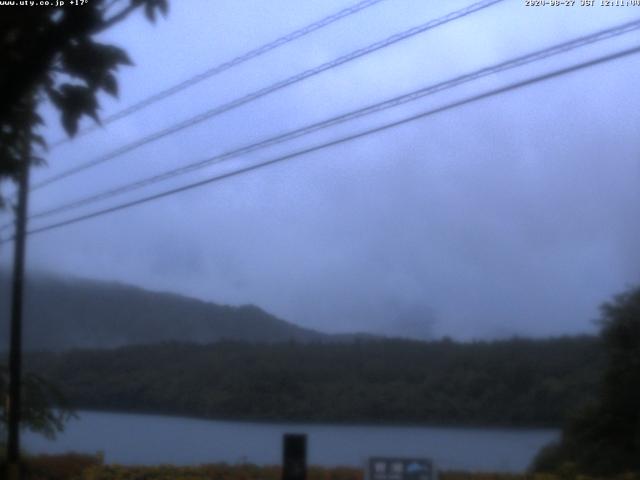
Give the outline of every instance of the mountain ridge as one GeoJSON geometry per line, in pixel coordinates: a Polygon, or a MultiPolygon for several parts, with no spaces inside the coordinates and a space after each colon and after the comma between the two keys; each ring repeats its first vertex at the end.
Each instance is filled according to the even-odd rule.
{"type": "MultiPolygon", "coordinates": [[[[279,318],[252,304],[236,306],[218,304],[170,292],[159,292],[115,282],[65,277],[39,273],[27,276],[25,292],[24,346],[28,350],[64,350],[76,348],[113,348],[127,345],[160,343],[169,341],[207,343],[223,340],[237,340],[251,342],[280,342],[345,341],[367,336],[363,334],[329,334],[303,327],[279,318]]],[[[0,304],[5,306],[0,312],[0,338],[8,338],[10,285],[8,272],[0,272],[0,304]]]]}

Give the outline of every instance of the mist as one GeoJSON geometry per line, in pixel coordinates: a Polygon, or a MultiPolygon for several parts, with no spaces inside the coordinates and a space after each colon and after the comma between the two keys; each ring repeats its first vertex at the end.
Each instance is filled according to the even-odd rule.
{"type": "MultiPolygon", "coordinates": [[[[27,250],[29,271],[117,282],[233,305],[253,304],[296,325],[328,333],[361,332],[426,339],[447,336],[462,340],[526,336],[541,337],[595,332],[599,304],[640,280],[640,188],[640,96],[632,84],[639,58],[629,57],[461,107],[364,138],[143,205],[30,237],[27,250]]],[[[29,210],[35,212],[176,166],[197,160],[519,55],[633,19],[634,9],[578,8],[563,10],[526,8],[521,2],[506,2],[440,27],[309,79],[33,193],[29,210]]],[[[344,6],[340,1],[219,2],[211,9],[206,1],[173,2],[168,20],[151,25],[140,17],[110,31],[102,37],[126,48],[137,65],[122,70],[119,101],[104,98],[103,117],[111,113],[344,6]]],[[[384,2],[337,23],[213,78],[127,118],[50,151],[46,165],[33,171],[34,183],[205,110],[467,4],[461,1],[441,3],[402,0],[384,2]]],[[[158,192],[369,128],[494,88],[634,45],[640,34],[634,32],[479,81],[144,189],[144,194],[158,192]]],[[[95,206],[29,223],[35,227],[142,196],[137,192],[95,206]]],[[[46,137],[53,141],[63,136],[56,113],[45,106],[46,137]]],[[[0,250],[5,269],[11,264],[9,244],[0,250]]]]}

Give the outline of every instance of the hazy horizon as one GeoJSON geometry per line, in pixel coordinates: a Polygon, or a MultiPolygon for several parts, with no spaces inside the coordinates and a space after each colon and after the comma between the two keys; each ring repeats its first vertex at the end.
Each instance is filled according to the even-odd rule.
{"type": "MultiPolygon", "coordinates": [[[[90,283],[107,286],[114,286],[134,289],[157,294],[164,294],[220,306],[241,307],[247,306],[256,307],[277,318],[291,324],[316,331],[320,333],[331,335],[355,334],[374,335],[382,338],[427,341],[437,341],[445,339],[450,339],[462,343],[482,341],[494,341],[518,339],[526,339],[539,340],[588,335],[593,335],[597,333],[594,329],[582,332],[578,331],[569,333],[530,335],[508,334],[491,337],[480,337],[462,338],[445,335],[438,336],[434,335],[413,335],[409,332],[386,333],[364,330],[339,330],[335,331],[318,328],[305,327],[305,325],[296,319],[282,317],[257,304],[251,302],[239,304],[226,303],[181,293],[170,290],[156,289],[140,285],[129,283],[125,281],[83,277],[71,274],[61,274],[57,272],[41,270],[32,270],[26,273],[26,286],[28,290],[30,281],[51,280],[55,282],[90,283]]],[[[12,271],[0,266],[0,275],[11,275],[12,271]]],[[[8,311],[9,305],[7,301],[6,307],[8,311]]],[[[0,351],[4,350],[0,346],[0,351]]]]}
{"type": "MultiPolygon", "coordinates": [[[[634,56],[484,100],[381,133],[158,201],[31,237],[27,249],[28,271],[117,282],[230,305],[253,304],[278,317],[306,328],[333,333],[357,332],[425,338],[486,339],[517,336],[542,337],[595,332],[599,305],[640,281],[640,96],[632,81],[640,59],[634,56]]],[[[33,193],[29,210],[36,212],[438,82],[495,63],[635,19],[633,8],[525,8],[522,2],[503,2],[306,80],[33,193]]],[[[259,2],[222,1],[213,8],[206,1],[172,2],[168,18],[151,25],[140,14],[100,37],[127,49],[136,66],[120,70],[120,101],[103,98],[103,117],[286,33],[355,3],[351,0],[259,2]]],[[[473,2],[469,1],[427,2],[388,0],[197,85],[125,119],[56,148],[46,156],[50,167],[33,169],[33,184],[182,120],[473,2]]],[[[391,121],[471,95],[636,45],[640,36],[637,31],[443,92],[422,100],[261,151],[83,209],[31,222],[35,227],[178,186],[391,121]]],[[[63,136],[57,115],[45,105],[46,136],[51,142],[63,136]]],[[[1,245],[0,264],[9,265],[11,245],[1,245]]],[[[7,210],[0,215],[2,224],[10,218],[7,210]]]]}

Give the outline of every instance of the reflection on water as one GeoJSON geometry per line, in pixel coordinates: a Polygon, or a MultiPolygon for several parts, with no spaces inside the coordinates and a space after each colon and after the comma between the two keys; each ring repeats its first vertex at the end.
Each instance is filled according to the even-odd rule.
{"type": "Polygon", "coordinates": [[[284,432],[303,432],[308,434],[308,460],[310,465],[326,465],[362,466],[368,456],[416,456],[433,458],[438,468],[492,471],[524,471],[539,448],[559,436],[556,430],[524,430],[418,427],[349,426],[214,421],[147,415],[80,412],[80,419],[69,423],[65,432],[54,442],[30,433],[24,435],[25,448],[33,453],[57,453],[71,451],[94,453],[100,451],[105,453],[105,462],[127,464],[195,464],[219,462],[236,463],[279,464],[281,460],[281,439],[284,432]]]}

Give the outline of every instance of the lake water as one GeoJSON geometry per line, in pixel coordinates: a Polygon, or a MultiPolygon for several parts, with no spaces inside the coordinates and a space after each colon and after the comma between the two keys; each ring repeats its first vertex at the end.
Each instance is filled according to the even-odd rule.
{"type": "Polygon", "coordinates": [[[133,464],[196,464],[220,462],[234,463],[277,464],[281,462],[282,434],[287,433],[306,433],[308,437],[308,464],[313,465],[336,466],[363,466],[368,456],[412,456],[432,458],[439,469],[459,469],[481,471],[524,471],[540,448],[558,437],[559,431],[542,429],[529,430],[422,427],[363,426],[263,423],[215,421],[148,415],[104,413],[81,411],[79,419],[71,421],[64,432],[54,442],[28,432],[23,435],[24,447],[32,453],[61,453],[71,451],[92,453],[103,451],[106,463],[133,464]]]}

